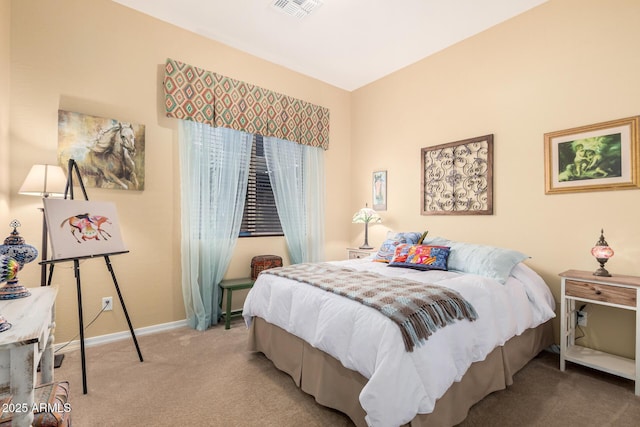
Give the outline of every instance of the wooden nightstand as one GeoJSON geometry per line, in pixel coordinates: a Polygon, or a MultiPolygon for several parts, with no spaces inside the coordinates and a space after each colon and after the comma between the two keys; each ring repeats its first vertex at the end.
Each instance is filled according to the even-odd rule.
{"type": "Polygon", "coordinates": [[[357,259],[369,257],[371,254],[375,254],[377,251],[377,249],[367,249],[351,248],[347,248],[348,258],[349,259],[357,259]]]}
{"type": "Polygon", "coordinates": [[[623,377],[635,381],[635,394],[640,396],[640,317],[638,313],[638,297],[640,293],[640,277],[633,276],[615,275],[608,277],[595,276],[589,271],[568,270],[560,274],[562,278],[561,289],[561,339],[560,370],[565,371],[565,361],[569,361],[623,377]],[[633,311],[636,313],[635,360],[622,357],[580,346],[575,344],[576,310],[576,301],[584,302],[590,304],[599,304],[633,311]]]}

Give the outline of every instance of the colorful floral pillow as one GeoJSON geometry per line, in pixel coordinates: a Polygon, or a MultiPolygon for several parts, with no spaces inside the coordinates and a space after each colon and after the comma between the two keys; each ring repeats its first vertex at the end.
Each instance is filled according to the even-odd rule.
{"type": "Polygon", "coordinates": [[[410,268],[422,270],[447,270],[447,264],[450,251],[450,247],[442,246],[420,245],[399,244],[396,248],[395,253],[388,266],[410,268]]]}
{"type": "Polygon", "coordinates": [[[405,232],[401,233],[391,232],[387,232],[387,239],[382,244],[377,253],[372,261],[379,262],[389,263],[393,257],[397,246],[401,244],[416,244],[422,236],[422,233],[416,232],[405,232]]]}
{"type": "Polygon", "coordinates": [[[403,238],[399,239],[392,238],[384,241],[378,251],[374,257],[373,262],[380,262],[389,263],[393,257],[395,253],[396,247],[401,244],[405,244],[407,240],[403,238]]]}

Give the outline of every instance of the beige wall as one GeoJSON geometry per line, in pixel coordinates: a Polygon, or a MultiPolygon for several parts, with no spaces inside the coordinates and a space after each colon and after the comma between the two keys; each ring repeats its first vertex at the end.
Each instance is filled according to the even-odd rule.
{"type": "MultiPolygon", "coordinates": [[[[11,214],[23,223],[21,233],[29,243],[39,246],[41,231],[40,200],[16,194],[32,163],[56,163],[58,109],[146,124],[146,186],[143,192],[88,189],[90,200],[113,201],[117,206],[125,241],[131,253],[111,258],[135,328],[160,324],[184,319],[180,272],[179,241],[180,216],[176,121],[163,116],[162,71],[167,56],[329,108],[331,112],[330,148],[325,157],[328,172],[327,191],[331,196],[327,203],[327,258],[344,258],[350,223],[343,218],[350,218],[348,176],[350,161],[350,93],[341,90],[154,19],[107,0],[62,0],[57,1],[21,0],[11,2],[11,52],[10,191],[11,214]]],[[[61,285],[57,305],[57,342],[61,343],[77,334],[77,312],[76,291],[70,263],[55,266],[54,282],[61,285]]],[[[81,272],[85,324],[97,314],[103,296],[117,296],[103,260],[82,261],[81,272]]],[[[239,239],[227,277],[249,276],[251,256],[263,254],[280,254],[287,260],[284,238],[239,239]]],[[[87,337],[128,330],[123,314],[116,301],[114,313],[105,313],[87,332],[87,337]]],[[[27,265],[20,276],[23,283],[32,286],[39,284],[39,267],[34,263],[27,265]]],[[[6,82],[7,55],[2,48],[2,82],[6,82]]],[[[0,236],[11,230],[1,223],[0,236]]],[[[2,2],[3,13],[9,3],[2,2]]]]}
{"type": "Polygon", "coordinates": [[[10,14],[10,0],[0,0],[0,224],[6,224],[10,223],[9,214],[9,116],[10,72],[10,31],[11,27],[10,14]]]}
{"type": "MultiPolygon", "coordinates": [[[[558,300],[560,271],[572,268],[591,270],[597,266],[589,254],[602,226],[616,254],[607,267],[615,273],[640,274],[636,261],[640,254],[637,215],[640,190],[544,195],[543,133],[639,114],[640,87],[637,83],[640,7],[636,0],[554,0],[354,92],[348,93],[153,19],[106,0],[11,1],[0,8],[3,25],[10,9],[10,52],[0,44],[0,96],[4,94],[10,71],[10,114],[4,97],[0,103],[0,118],[10,115],[10,162],[2,151],[1,169],[9,163],[9,196],[0,188],[1,197],[10,198],[11,216],[21,219],[27,242],[40,242],[40,201],[15,194],[32,163],[56,161],[58,108],[146,124],[146,189],[142,193],[89,189],[90,198],[116,202],[130,253],[112,259],[136,328],[183,319],[184,315],[180,284],[179,249],[179,193],[175,122],[162,116],[161,66],[168,56],[330,108],[331,112],[331,147],[327,153],[327,259],[343,258],[345,245],[362,243],[362,227],[348,223],[353,212],[371,199],[371,172],[388,170],[388,210],[381,213],[385,223],[370,228],[370,244],[379,245],[386,230],[421,230],[458,240],[515,248],[532,255],[529,264],[546,279],[558,300]],[[495,134],[494,187],[494,216],[420,216],[420,148],[490,133],[495,134]]],[[[590,307],[588,342],[624,355],[633,355],[633,323],[630,315],[590,307]]],[[[75,286],[69,266],[60,266],[54,275],[59,286],[57,342],[70,339],[77,331],[75,286]]],[[[99,309],[101,296],[115,295],[105,268],[97,259],[81,264],[86,320],[99,309]]],[[[274,253],[286,256],[283,238],[240,239],[227,277],[247,276],[252,255],[274,253]]],[[[115,311],[102,316],[87,333],[89,337],[127,329],[117,303],[115,311]]],[[[38,266],[29,264],[20,275],[24,282],[38,284],[38,266]]],[[[6,144],[0,132],[0,150],[7,150],[6,144]]]]}
{"type": "MultiPolygon", "coordinates": [[[[589,250],[597,242],[601,226],[616,253],[607,266],[612,273],[640,275],[640,227],[638,223],[640,191],[635,190],[545,195],[543,133],[640,114],[640,87],[638,83],[640,26],[640,3],[635,0],[552,0],[528,12],[354,92],[353,101],[352,181],[354,199],[369,200],[371,171],[382,169],[388,170],[388,210],[382,213],[385,223],[371,228],[374,243],[379,244],[386,229],[429,230],[431,234],[463,241],[515,248],[532,256],[528,264],[544,277],[558,301],[560,282],[558,273],[568,269],[596,270],[597,265],[589,250]],[[420,148],[494,133],[494,216],[420,216],[420,148]]],[[[631,314],[589,307],[588,330],[590,344],[628,356],[633,354],[634,323],[631,314]]]]}

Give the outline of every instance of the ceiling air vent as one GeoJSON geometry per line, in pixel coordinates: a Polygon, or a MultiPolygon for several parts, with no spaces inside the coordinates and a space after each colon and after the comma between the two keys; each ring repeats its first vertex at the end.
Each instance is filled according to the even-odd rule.
{"type": "Polygon", "coordinates": [[[320,6],[322,5],[322,2],[318,0],[274,0],[272,6],[273,8],[286,14],[292,16],[299,18],[303,18],[310,14],[320,6]]]}

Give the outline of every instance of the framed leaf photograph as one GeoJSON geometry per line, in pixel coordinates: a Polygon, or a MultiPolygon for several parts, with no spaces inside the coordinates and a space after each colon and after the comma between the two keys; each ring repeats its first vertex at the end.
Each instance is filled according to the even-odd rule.
{"type": "Polygon", "coordinates": [[[638,176],[640,158],[638,129],[640,116],[637,116],[544,134],[545,162],[545,194],[613,190],[640,188],[638,176]]]}

